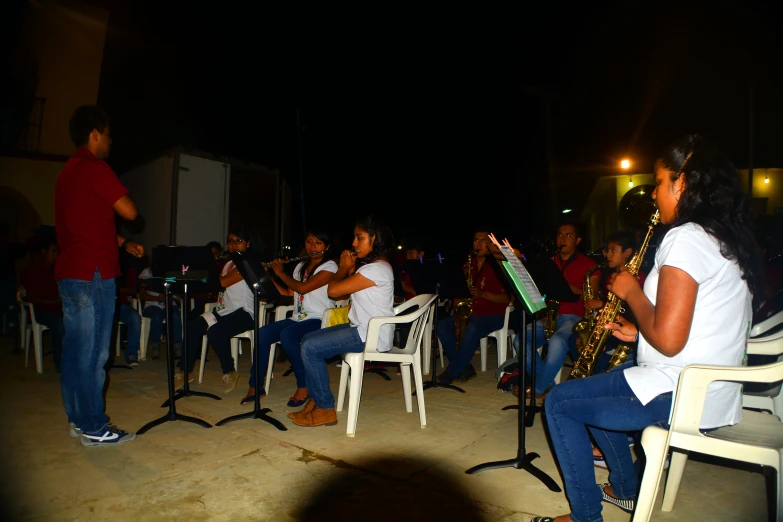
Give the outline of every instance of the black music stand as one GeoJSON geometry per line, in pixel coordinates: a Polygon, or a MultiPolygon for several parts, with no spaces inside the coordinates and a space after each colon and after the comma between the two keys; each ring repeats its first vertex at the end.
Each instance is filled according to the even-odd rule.
{"type": "MultiPolygon", "coordinates": [[[[179,420],[194,423],[206,428],[212,428],[211,424],[199,418],[183,415],[176,412],[175,404],[173,376],[174,358],[174,350],[169,347],[167,342],[167,372],[168,394],[169,398],[164,404],[169,406],[169,413],[146,424],[136,432],[139,435],[146,433],[148,430],[165,422],[179,420]]],[[[164,279],[162,285],[164,289],[166,306],[166,328],[167,340],[172,338],[170,315],[170,300],[169,289],[172,284],[164,279]]],[[[190,391],[188,394],[210,396],[220,401],[220,397],[209,394],[190,391]]],[[[185,328],[183,328],[183,356],[187,357],[187,349],[184,343],[184,332],[185,328]]],[[[187,372],[183,376],[186,389],[188,385],[187,372]]],[[[187,286],[185,283],[185,295],[187,295],[187,286]]],[[[152,277],[147,281],[153,281],[152,277]]]]}
{"type": "Polygon", "coordinates": [[[281,431],[287,431],[286,427],[278,420],[265,414],[272,411],[270,408],[260,408],[260,391],[262,382],[259,331],[261,320],[258,305],[262,296],[268,302],[276,301],[280,296],[269,275],[261,266],[259,261],[248,257],[239,252],[231,254],[232,259],[247,285],[253,290],[254,298],[254,305],[256,309],[255,318],[254,352],[255,362],[255,375],[256,383],[254,397],[254,407],[253,411],[230,416],[217,422],[215,426],[221,426],[234,421],[244,419],[261,419],[271,424],[281,431]]]}
{"type": "MultiPolygon", "coordinates": [[[[555,481],[544,472],[532,465],[532,461],[541,456],[534,452],[526,453],[525,444],[525,424],[523,412],[525,401],[525,391],[526,333],[526,327],[523,327],[520,351],[521,368],[520,375],[520,391],[518,399],[518,448],[516,457],[508,460],[490,462],[478,465],[466,470],[465,474],[473,474],[484,470],[511,467],[518,469],[524,469],[544,483],[551,491],[558,492],[562,491],[555,481]]],[[[522,323],[525,324],[525,314],[535,315],[540,309],[531,309],[529,303],[530,297],[518,280],[523,278],[509,262],[503,262],[504,272],[509,281],[510,286],[514,289],[518,301],[522,307],[523,317],[522,323]],[[517,276],[517,280],[513,277],[511,271],[517,276]]],[[[535,403],[535,395],[534,390],[531,394],[531,404],[535,403]]],[[[532,371],[534,383],[535,371],[532,371]]],[[[512,252],[505,257],[513,256],[512,252]]],[[[528,282],[532,284],[532,278],[528,282]]]]}
{"type": "MultiPolygon", "coordinates": [[[[546,291],[544,296],[546,300],[552,299],[561,302],[577,302],[581,297],[573,292],[557,266],[551,259],[536,258],[528,261],[525,266],[530,275],[536,282],[536,286],[546,291]]],[[[534,423],[535,415],[543,409],[535,403],[536,369],[537,360],[535,356],[531,357],[532,364],[530,370],[531,400],[525,413],[525,425],[530,428],[534,423]]],[[[536,314],[531,314],[531,328],[532,336],[531,345],[536,351],[536,314]]],[[[522,325],[523,329],[522,342],[525,342],[526,326],[523,313],[522,325]]],[[[519,404],[513,404],[502,408],[502,410],[519,409],[519,404]]],[[[525,387],[522,382],[520,397],[524,393],[525,387]]]]}
{"type": "MultiPolygon", "coordinates": [[[[410,275],[417,293],[434,293],[445,299],[464,298],[471,296],[461,266],[453,263],[442,263],[442,259],[438,259],[437,263],[433,261],[421,261],[421,270],[414,268],[415,264],[410,265],[410,275]],[[421,285],[424,291],[419,290],[421,285]]],[[[441,387],[454,390],[463,393],[467,393],[463,389],[455,385],[438,383],[436,373],[436,360],[435,355],[438,349],[438,337],[437,333],[438,315],[437,299],[433,315],[433,323],[431,349],[431,362],[430,366],[431,380],[423,382],[422,390],[441,387]]]]}

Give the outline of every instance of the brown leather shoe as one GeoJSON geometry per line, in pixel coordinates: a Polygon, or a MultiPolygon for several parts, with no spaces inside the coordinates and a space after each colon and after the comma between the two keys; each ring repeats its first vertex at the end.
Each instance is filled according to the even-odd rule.
{"type": "Polygon", "coordinates": [[[293,422],[298,425],[306,427],[327,426],[337,425],[337,419],[335,408],[327,409],[315,407],[312,410],[302,415],[293,418],[293,422]]]}
{"type": "Polygon", "coordinates": [[[304,409],[294,412],[288,413],[288,417],[292,419],[302,416],[312,411],[315,407],[315,402],[310,398],[303,408],[304,409]]]}

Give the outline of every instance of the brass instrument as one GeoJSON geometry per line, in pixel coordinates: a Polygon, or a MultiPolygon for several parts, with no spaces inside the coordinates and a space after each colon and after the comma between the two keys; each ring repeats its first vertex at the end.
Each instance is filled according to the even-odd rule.
{"type": "MultiPolygon", "coordinates": [[[[577,333],[577,338],[576,342],[577,350],[581,352],[582,347],[588,343],[589,337],[595,326],[599,314],[599,310],[592,310],[588,311],[585,309],[585,314],[584,318],[576,323],[572,328],[572,332],[577,333]]],[[[584,306],[586,307],[588,301],[595,298],[596,293],[590,282],[590,276],[596,271],[604,267],[608,263],[604,263],[596,267],[592,267],[587,270],[584,276],[582,297],[584,306]]]]}
{"type": "MultiPolygon", "coordinates": [[[[455,319],[455,333],[457,341],[457,348],[461,343],[467,323],[472,313],[472,298],[460,299],[455,305],[453,314],[455,319]]],[[[472,260],[474,251],[471,251],[468,255],[465,273],[468,288],[473,287],[472,274],[472,260]]]]}
{"type": "Polygon", "coordinates": [[[543,325],[545,340],[549,340],[557,330],[557,319],[560,302],[553,299],[549,299],[545,301],[547,308],[540,313],[544,313],[543,321],[543,325]]]}
{"type": "MultiPolygon", "coordinates": [[[[610,292],[605,305],[601,311],[586,344],[583,345],[582,351],[570,375],[572,379],[587,377],[592,374],[599,355],[603,352],[607,341],[613,331],[605,329],[605,325],[615,321],[616,316],[623,310],[624,302],[614,294],[610,292]]],[[[625,266],[630,274],[637,276],[653,233],[654,226],[658,224],[660,211],[656,210],[649,221],[647,233],[641,245],[631,260],[625,266]]],[[[611,361],[619,362],[626,359],[629,348],[624,345],[620,345],[616,349],[611,361]]]]}

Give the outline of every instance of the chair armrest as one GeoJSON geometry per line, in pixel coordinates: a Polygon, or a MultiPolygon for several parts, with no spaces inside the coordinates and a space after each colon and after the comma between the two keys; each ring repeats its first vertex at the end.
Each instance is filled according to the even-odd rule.
{"type": "Polygon", "coordinates": [[[749,338],[746,349],[748,354],[757,355],[776,355],[783,354],[783,331],[770,334],[769,336],[750,339],[749,338]]]}

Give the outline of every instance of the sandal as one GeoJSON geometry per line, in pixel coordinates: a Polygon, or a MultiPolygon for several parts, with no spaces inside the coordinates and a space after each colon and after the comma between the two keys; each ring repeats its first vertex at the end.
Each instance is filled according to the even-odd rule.
{"type": "Polygon", "coordinates": [[[533,517],[530,522],[554,522],[554,518],[550,517],[533,517]]]}
{"type": "MultiPolygon", "coordinates": [[[[240,405],[244,405],[249,403],[253,403],[255,399],[255,393],[249,393],[249,394],[242,398],[240,402],[240,405]]],[[[262,390],[259,396],[259,399],[264,398],[266,395],[265,391],[262,390]]]]}
{"type": "Polygon", "coordinates": [[[612,484],[609,483],[602,483],[597,485],[601,488],[602,500],[615,505],[627,513],[632,515],[635,505],[635,501],[632,499],[619,499],[610,495],[603,490],[612,484]]]}

